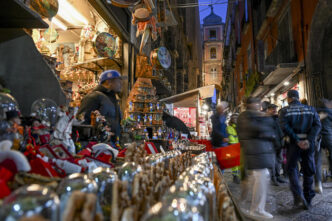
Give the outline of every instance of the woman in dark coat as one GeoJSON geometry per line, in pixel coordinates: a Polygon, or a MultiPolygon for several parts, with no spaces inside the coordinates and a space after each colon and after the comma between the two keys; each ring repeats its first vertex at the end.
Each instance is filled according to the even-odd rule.
{"type": "MultiPolygon", "coordinates": [[[[238,120],[238,134],[241,146],[244,156],[244,166],[248,171],[249,179],[253,180],[252,191],[252,199],[250,211],[250,216],[266,219],[272,219],[273,217],[271,214],[265,211],[265,207],[268,183],[269,175],[268,169],[273,167],[274,163],[274,144],[275,136],[273,119],[271,117],[267,117],[264,113],[260,112],[261,104],[259,99],[251,97],[247,99],[247,110],[240,114],[238,120]]],[[[248,191],[249,185],[242,191],[248,191]]]]}

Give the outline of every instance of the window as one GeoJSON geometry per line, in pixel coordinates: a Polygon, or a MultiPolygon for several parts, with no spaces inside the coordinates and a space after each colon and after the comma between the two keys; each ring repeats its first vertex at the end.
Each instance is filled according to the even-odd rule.
{"type": "Polygon", "coordinates": [[[209,39],[215,40],[217,36],[216,35],[216,30],[212,29],[214,30],[210,30],[209,33],[209,39]]]}
{"type": "Polygon", "coordinates": [[[210,51],[210,59],[216,59],[216,48],[211,48],[210,51]]]}
{"type": "Polygon", "coordinates": [[[217,69],[215,68],[211,68],[211,72],[209,73],[211,73],[211,77],[213,81],[217,80],[217,69]]]}

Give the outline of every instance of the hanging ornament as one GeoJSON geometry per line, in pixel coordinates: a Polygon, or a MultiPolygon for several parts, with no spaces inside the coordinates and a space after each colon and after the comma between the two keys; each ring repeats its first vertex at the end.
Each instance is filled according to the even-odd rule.
{"type": "Polygon", "coordinates": [[[51,19],[53,17],[57,14],[59,6],[58,0],[30,0],[27,4],[31,6],[30,7],[43,17],[51,19]]]}
{"type": "Polygon", "coordinates": [[[153,66],[159,69],[164,68],[164,69],[168,69],[171,65],[171,56],[169,52],[166,47],[160,47],[153,50],[150,55],[150,60],[153,66]]]}

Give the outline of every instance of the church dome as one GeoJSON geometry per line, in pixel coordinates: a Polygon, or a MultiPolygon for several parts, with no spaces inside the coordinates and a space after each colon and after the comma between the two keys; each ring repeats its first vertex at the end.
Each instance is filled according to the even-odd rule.
{"type": "Polygon", "coordinates": [[[213,6],[211,6],[211,12],[208,16],[203,19],[203,24],[206,25],[215,25],[222,24],[222,18],[214,13],[213,8],[213,6]]]}

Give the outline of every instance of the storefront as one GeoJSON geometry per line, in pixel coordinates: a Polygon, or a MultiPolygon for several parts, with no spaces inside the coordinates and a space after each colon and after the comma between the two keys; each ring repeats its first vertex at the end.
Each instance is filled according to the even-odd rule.
{"type": "Polygon", "coordinates": [[[167,104],[171,104],[171,113],[179,118],[184,122],[190,130],[194,136],[198,136],[207,138],[209,135],[209,131],[210,125],[209,120],[212,114],[216,104],[219,99],[219,94],[221,90],[220,86],[216,85],[211,85],[203,87],[163,99],[160,101],[167,104]]]}
{"type": "MultiPolygon", "coordinates": [[[[23,47],[17,60],[25,60],[22,51],[37,58],[25,63],[36,69],[24,69],[24,65],[3,62],[1,66],[12,67],[10,73],[28,70],[26,78],[33,76],[33,80],[44,88],[30,87],[34,95],[32,99],[51,98],[54,82],[60,91],[65,93],[68,104],[60,99],[41,99],[31,109],[31,117],[29,101],[23,105],[25,110],[23,116],[19,115],[19,104],[24,102],[24,95],[18,101],[8,93],[0,93],[0,198],[1,202],[0,220],[48,220],[53,221],[70,220],[157,220],[167,217],[172,219],[227,220],[242,220],[241,214],[235,204],[224,180],[215,154],[206,152],[206,145],[191,142],[166,129],[162,117],[166,107],[159,101],[158,94],[162,94],[155,81],[162,83],[165,88],[169,88],[171,84],[162,78],[163,71],[171,66],[171,55],[165,47],[158,45],[145,60],[150,59],[151,65],[143,66],[138,62],[134,68],[132,49],[125,31],[129,20],[125,16],[121,22],[117,16],[126,15],[129,6],[161,15],[152,9],[154,1],[144,1],[137,8],[135,2],[123,0],[112,1],[94,0],[63,0],[29,1],[29,7],[20,1],[12,1],[38,20],[38,25],[29,26],[30,30],[20,31],[19,35],[24,36],[19,45],[23,47]],[[91,91],[97,84],[100,73],[108,69],[115,69],[128,76],[135,68],[137,79],[126,100],[130,88],[127,84],[122,99],[127,107],[123,124],[125,134],[144,135],[138,139],[134,138],[135,142],[124,136],[124,142],[111,142],[111,123],[97,111],[92,113],[90,125],[83,125],[76,121],[76,109],[70,107],[78,107],[83,96],[91,91]],[[165,140],[167,145],[160,149],[151,140],[165,140]],[[41,117],[54,117],[54,124],[49,124],[41,117]],[[52,85],[43,77],[46,71],[53,81],[52,85]],[[30,70],[38,74],[30,76],[30,70]],[[51,92],[45,93],[48,85],[51,92]],[[44,16],[42,20],[36,12],[44,16]],[[29,46],[24,48],[24,41],[29,46]]],[[[213,85],[197,89],[165,101],[173,104],[172,112],[198,133],[208,115],[219,98],[220,87],[213,85]]],[[[18,41],[13,40],[7,45],[6,50],[18,41]]],[[[156,33],[152,24],[151,34],[153,39],[156,33]]],[[[20,91],[12,86],[13,93],[20,91]]],[[[150,33],[150,29],[144,30],[145,34],[150,33]]],[[[29,91],[23,90],[27,98],[29,91]]],[[[16,79],[11,75],[7,80],[16,79]]]]}
{"type": "Polygon", "coordinates": [[[82,98],[93,89],[97,86],[100,73],[108,69],[114,69],[122,72],[124,57],[122,40],[116,32],[87,1],[80,0],[71,2],[67,0],[60,0],[57,14],[50,19],[43,19],[49,24],[49,29],[33,29],[32,36],[37,48],[47,61],[57,76],[61,83],[62,88],[66,92],[67,98],[70,102],[70,106],[74,107],[78,107],[82,98]]]}

